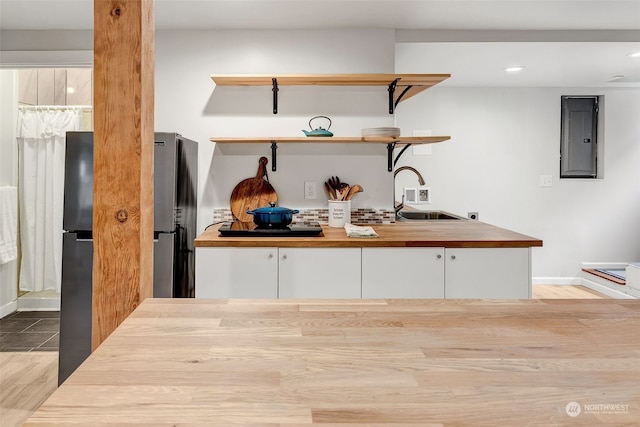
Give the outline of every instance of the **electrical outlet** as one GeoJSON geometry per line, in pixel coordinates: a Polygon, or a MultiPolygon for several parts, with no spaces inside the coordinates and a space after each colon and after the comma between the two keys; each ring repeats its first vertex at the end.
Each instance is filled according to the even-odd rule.
{"type": "Polygon", "coordinates": [[[403,188],[404,203],[409,204],[430,204],[430,188],[428,187],[421,186],[416,188],[403,188]]]}
{"type": "Polygon", "coordinates": [[[552,175],[541,175],[540,178],[540,186],[543,187],[552,187],[553,183],[552,182],[552,175]]]}
{"type": "Polygon", "coordinates": [[[304,185],[304,198],[307,199],[316,199],[317,197],[316,187],[316,182],[305,182],[304,185]]]}

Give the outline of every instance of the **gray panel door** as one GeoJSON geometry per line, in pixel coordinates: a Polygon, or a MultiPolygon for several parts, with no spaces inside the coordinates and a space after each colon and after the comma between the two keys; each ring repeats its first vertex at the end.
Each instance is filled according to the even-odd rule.
{"type": "Polygon", "coordinates": [[[597,174],[597,115],[598,97],[576,97],[562,96],[561,149],[561,178],[595,178],[597,174]]]}

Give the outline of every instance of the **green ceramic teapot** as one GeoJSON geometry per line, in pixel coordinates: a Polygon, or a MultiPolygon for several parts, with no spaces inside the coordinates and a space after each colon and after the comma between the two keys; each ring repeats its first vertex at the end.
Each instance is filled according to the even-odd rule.
{"type": "Polygon", "coordinates": [[[331,118],[324,116],[316,116],[311,118],[309,122],[309,126],[312,131],[302,130],[307,137],[332,137],[333,133],[329,131],[331,124],[331,118]],[[313,129],[312,125],[312,121],[318,118],[324,118],[328,120],[329,124],[326,130],[325,128],[319,127],[317,129],[313,129]]]}

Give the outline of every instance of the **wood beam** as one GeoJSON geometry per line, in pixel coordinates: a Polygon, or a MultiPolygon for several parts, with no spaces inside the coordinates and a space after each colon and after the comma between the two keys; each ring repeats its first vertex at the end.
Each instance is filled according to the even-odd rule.
{"type": "Polygon", "coordinates": [[[154,0],[94,0],[94,189],[93,229],[94,246],[92,314],[92,351],[147,297],[151,297],[153,289],[153,221],[154,43],[154,0]]]}

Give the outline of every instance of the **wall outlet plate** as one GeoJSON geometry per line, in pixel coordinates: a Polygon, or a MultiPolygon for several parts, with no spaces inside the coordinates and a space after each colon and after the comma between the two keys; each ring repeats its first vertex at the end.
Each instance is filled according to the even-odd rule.
{"type": "Polygon", "coordinates": [[[308,181],[304,183],[304,198],[307,199],[316,199],[317,197],[316,186],[316,182],[312,182],[308,181]]]}
{"type": "Polygon", "coordinates": [[[552,175],[541,175],[540,178],[540,186],[543,187],[552,187],[553,185],[553,180],[552,175]]]}
{"type": "Polygon", "coordinates": [[[430,187],[420,186],[421,187],[405,188],[403,189],[404,195],[404,203],[409,204],[429,204],[431,195],[430,191],[430,187]]]}

